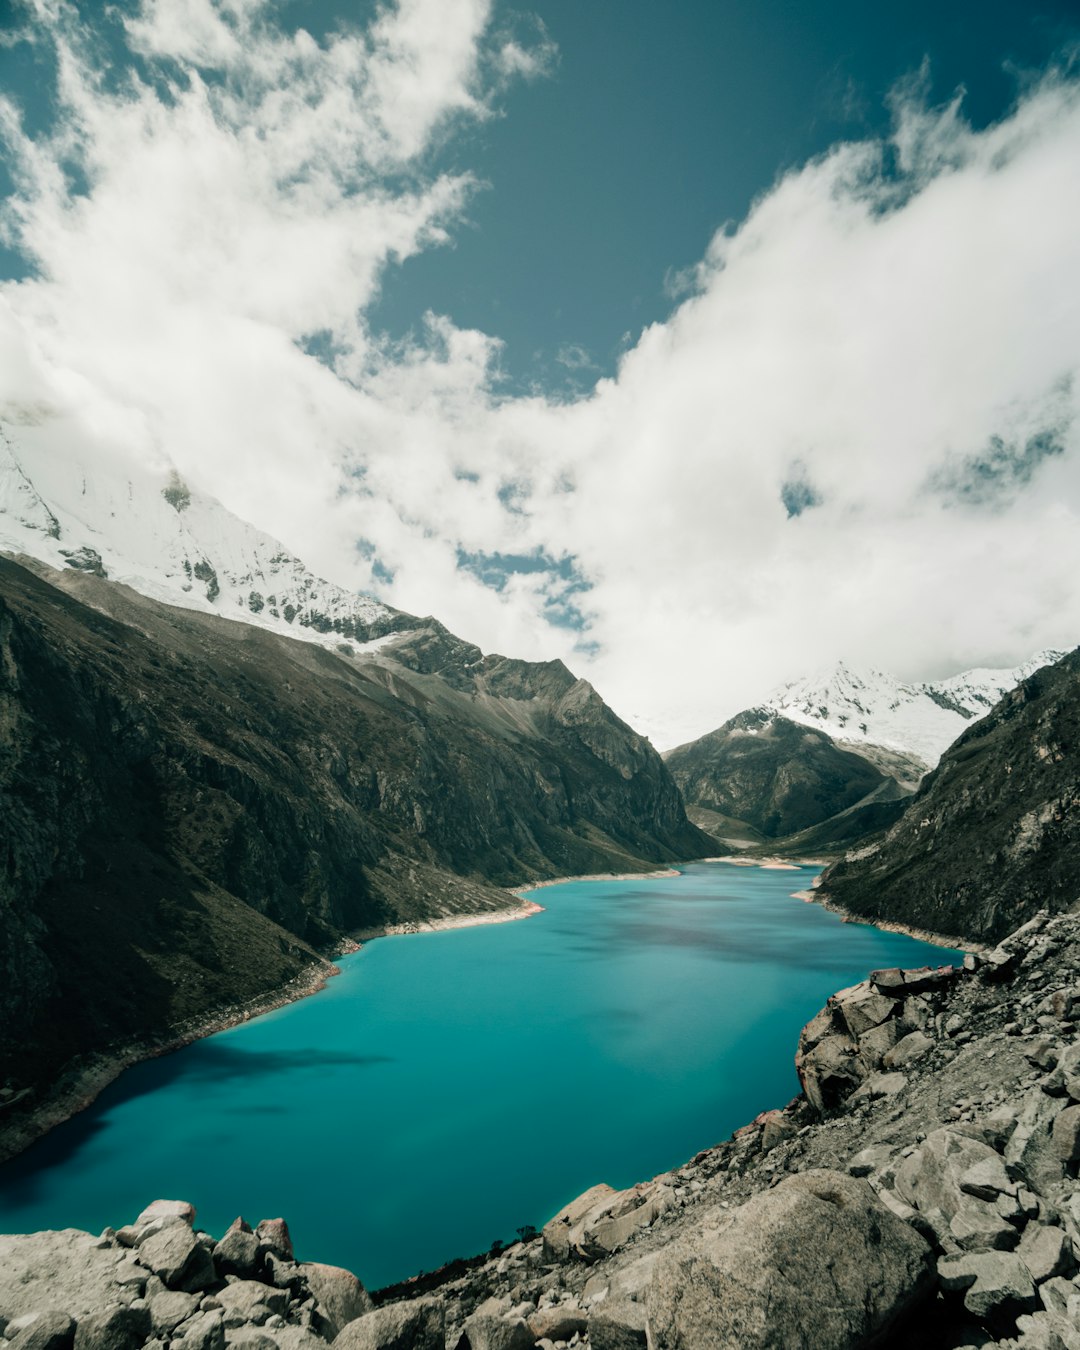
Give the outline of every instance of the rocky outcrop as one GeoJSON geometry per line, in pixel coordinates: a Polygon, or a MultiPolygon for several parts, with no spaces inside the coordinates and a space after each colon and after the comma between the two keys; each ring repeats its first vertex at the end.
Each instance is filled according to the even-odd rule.
{"type": "Polygon", "coordinates": [[[0,558],[0,1085],[0,1126],[27,1106],[26,1090],[45,1091],[67,1064],[136,1039],[143,1050],[158,1048],[217,1009],[264,999],[314,967],[349,935],[390,925],[513,906],[502,887],[561,874],[633,871],[708,852],[714,845],[687,821],[677,789],[655,752],[561,664],[532,665],[483,654],[430,621],[364,660],[194,612],[168,608],[82,571],[40,576],[0,558]]]}
{"type": "Polygon", "coordinates": [[[878,826],[880,806],[903,795],[897,783],[856,752],[839,747],[825,732],[792,722],[769,709],[754,709],[736,716],[708,735],[665,754],[665,761],[689,805],[745,823],[768,839],[786,837],[814,828],[859,805],[879,804],[877,814],[854,822],[858,835],[878,826]]]}
{"type": "Polygon", "coordinates": [[[881,844],[869,852],[860,851],[829,868],[822,877],[822,893],[837,906],[858,917],[902,923],[931,932],[995,943],[1039,910],[1064,911],[1073,907],[1080,890],[1080,654],[1076,652],[1028,677],[950,747],[881,844]]]}

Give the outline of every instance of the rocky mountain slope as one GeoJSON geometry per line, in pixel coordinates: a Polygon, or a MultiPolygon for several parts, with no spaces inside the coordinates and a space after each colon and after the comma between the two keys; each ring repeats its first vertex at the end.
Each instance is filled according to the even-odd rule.
{"type": "Polygon", "coordinates": [[[993,951],[965,958],[964,969],[882,970],[835,996],[803,1032],[798,1060],[805,1091],[672,1171],[620,1192],[600,1182],[564,1207],[535,1235],[371,1295],[351,1273],[296,1257],[283,1221],[237,1222],[218,1240],[194,1228],[194,1210],[182,1202],[157,1202],[125,1228],[95,1236],[72,1231],[0,1238],[0,1311],[9,1350],[133,1350],[183,1345],[184,1350],[402,1350],[562,1350],[572,1345],[598,1350],[940,1350],[997,1346],[1004,1350],[1075,1350],[1080,1344],[1080,1049],[1076,1037],[1080,995],[1080,918],[1041,914],[993,951]]]}
{"type": "Polygon", "coordinates": [[[835,668],[788,683],[773,692],[765,701],[765,706],[789,719],[824,731],[840,744],[869,757],[885,771],[914,788],[921,774],[935,765],[943,752],[972,721],[986,715],[1005,693],[1038,668],[1062,658],[1063,652],[1042,651],[1013,669],[971,669],[940,681],[910,684],[880,671],[856,671],[839,662],[835,668]]]}
{"type": "Polygon", "coordinates": [[[858,853],[826,870],[821,885],[823,896],[851,914],[871,920],[888,920],[931,931],[993,941],[1042,908],[1061,911],[1073,908],[1080,894],[1080,650],[1028,677],[948,749],[883,842],[868,854],[858,853]]]}
{"type": "Polygon", "coordinates": [[[687,803],[741,821],[766,838],[775,839],[809,829],[858,804],[893,800],[902,794],[895,781],[858,754],[839,748],[826,733],[776,715],[766,709],[755,709],[738,715],[710,734],[667,753],[664,758],[687,803]]]}
{"type": "MultiPolygon", "coordinates": [[[[63,1067],[134,1040],[140,1052],[167,1042],[215,1010],[273,996],[352,935],[385,925],[513,906],[503,887],[555,875],[635,870],[708,852],[714,845],[687,821],[678,791],[656,753],[559,662],[537,665],[485,655],[429,621],[368,654],[345,642],[335,651],[201,613],[164,606],[85,571],[35,572],[0,557],[0,1079],[6,1101],[55,1082],[63,1067]]],[[[12,1117],[39,1100],[32,1093],[4,1114],[12,1138],[12,1117]]]]}

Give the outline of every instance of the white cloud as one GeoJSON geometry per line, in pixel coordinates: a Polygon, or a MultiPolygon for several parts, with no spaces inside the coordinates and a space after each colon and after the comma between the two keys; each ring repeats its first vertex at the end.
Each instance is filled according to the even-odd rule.
{"type": "Polygon", "coordinates": [[[107,93],[97,83],[74,11],[54,9],[50,25],[64,63],[66,115],[53,142],[23,140],[9,107],[6,124],[24,175],[12,218],[41,275],[6,291],[5,336],[24,334],[27,375],[149,455],[169,454],[183,471],[344,584],[371,585],[375,562],[394,576],[378,588],[392,604],[438,617],[488,650],[564,659],[593,680],[618,711],[668,744],[706,730],[787,677],[841,656],[915,677],[1021,658],[1039,646],[1080,640],[1080,408],[1080,177],[1080,85],[1061,77],[1032,88],[1000,126],[973,133],[959,103],[928,110],[910,89],[899,97],[892,143],[846,144],[779,181],[738,228],[718,233],[671,318],[643,332],[612,378],[575,403],[503,395],[496,339],[432,314],[414,342],[389,346],[364,321],[387,265],[447,238],[473,186],[469,177],[433,174],[429,153],[461,118],[489,117],[501,79],[551,65],[543,33],[531,49],[491,30],[487,0],[410,0],[382,9],[371,29],[343,31],[324,42],[276,29],[262,0],[152,0],[128,29],[159,80],[107,93]],[[573,561],[592,589],[569,596],[590,616],[586,639],[547,622],[568,583],[553,571],[513,573],[498,592],[458,565],[460,554],[537,555],[573,561]],[[333,371],[297,344],[319,333],[334,356],[333,371]],[[65,175],[74,159],[88,185],[77,195],[65,175]],[[816,500],[791,515],[792,484],[816,500]]]}

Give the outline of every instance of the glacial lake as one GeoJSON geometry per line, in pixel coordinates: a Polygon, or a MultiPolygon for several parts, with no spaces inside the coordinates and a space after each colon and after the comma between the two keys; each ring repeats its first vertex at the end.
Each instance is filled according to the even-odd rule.
{"type": "Polygon", "coordinates": [[[864,978],[874,967],[943,964],[959,954],[839,919],[790,895],[809,886],[817,869],[773,870],[724,864],[690,864],[677,877],[559,884],[532,892],[545,912],[523,921],[375,940],[339,963],[343,972],[322,993],[128,1071],[88,1109],[0,1170],[0,1231],[121,1226],[158,1196],[196,1203],[200,1225],[219,1237],[235,1216],[287,1218],[299,1258],[347,1266],[372,1289],[514,1238],[519,1225],[542,1225],[564,1203],[599,1180],[620,1188],[677,1166],[768,1108],[783,1106],[799,1089],[792,1062],[799,1030],[833,991],[864,978]]]}

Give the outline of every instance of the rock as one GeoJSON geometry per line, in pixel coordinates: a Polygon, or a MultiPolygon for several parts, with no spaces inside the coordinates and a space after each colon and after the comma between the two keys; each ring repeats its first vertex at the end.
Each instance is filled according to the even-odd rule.
{"type": "Polygon", "coordinates": [[[138,1260],[160,1278],[170,1288],[193,1292],[206,1289],[215,1283],[217,1278],[211,1254],[206,1250],[186,1223],[173,1223],[157,1232],[140,1244],[138,1251],[138,1260]]]}
{"type": "Polygon", "coordinates": [[[588,1256],[601,1255],[615,1251],[632,1237],[640,1228],[649,1226],[661,1214],[665,1212],[674,1204],[674,1193],[667,1187],[658,1187],[643,1203],[618,1216],[600,1220],[584,1228],[576,1243],[572,1236],[571,1241],[588,1256]]]}
{"type": "Polygon", "coordinates": [[[287,1292],[257,1281],[238,1281],[226,1284],[214,1297],[226,1314],[234,1311],[242,1315],[243,1320],[254,1320],[250,1314],[255,1307],[260,1306],[266,1309],[266,1316],[275,1313],[284,1314],[288,1309],[289,1297],[287,1292]]]}
{"type": "Polygon", "coordinates": [[[1071,1239],[1063,1230],[1055,1226],[1031,1223],[1024,1232],[1017,1253],[1027,1268],[1034,1282],[1038,1284],[1054,1277],[1068,1275],[1074,1271],[1076,1266],[1071,1239]]]}
{"type": "Polygon", "coordinates": [[[1054,1149],[1063,1162],[1072,1163],[1080,1160],[1080,1105],[1070,1105],[1061,1111],[1053,1121],[1052,1134],[1054,1149]]]}
{"type": "Polygon", "coordinates": [[[65,1313],[53,1311],[39,1314],[29,1326],[18,1332],[6,1343],[5,1350],[69,1350],[73,1343],[75,1332],[75,1321],[65,1313]]]}
{"type": "Polygon", "coordinates": [[[174,1217],[183,1220],[189,1227],[193,1227],[197,1211],[193,1205],[185,1201],[180,1201],[159,1199],[153,1202],[143,1210],[135,1221],[135,1228],[141,1227],[157,1219],[168,1217],[174,1217]]]}
{"type": "Polygon", "coordinates": [[[1020,1314],[1032,1312],[1038,1305],[1035,1289],[1027,1268],[1016,1253],[984,1252],[943,1259],[938,1264],[939,1278],[943,1289],[950,1291],[966,1290],[963,1301],[966,1309],[983,1324],[995,1330],[1007,1330],[1020,1314]]]}
{"type": "Polygon", "coordinates": [[[183,1321],[194,1314],[198,1305],[198,1299],[194,1295],[179,1291],[168,1290],[160,1281],[154,1280],[157,1288],[147,1291],[153,1330],[156,1335],[167,1337],[183,1321]]]}
{"type": "Polygon", "coordinates": [[[536,1310],[527,1317],[528,1326],[535,1340],[546,1338],[552,1341],[568,1341],[575,1335],[583,1335],[587,1329],[587,1320],[583,1311],[579,1308],[558,1305],[550,1308],[536,1310]]]}
{"type": "Polygon", "coordinates": [[[1041,1040],[1036,1042],[1024,1052],[1025,1057],[1031,1064],[1047,1073],[1054,1069],[1058,1065],[1059,1055],[1059,1049],[1052,1041],[1041,1040]]]}
{"type": "Polygon", "coordinates": [[[973,1177],[977,1186],[980,1178],[989,1186],[991,1179],[1009,1181],[1001,1169],[1001,1158],[989,1145],[958,1130],[945,1127],[932,1132],[917,1150],[905,1159],[897,1170],[895,1181],[896,1192],[902,1200],[925,1215],[939,1214],[950,1228],[959,1215],[964,1215],[959,1226],[968,1241],[979,1241],[977,1235],[982,1232],[991,1248],[1016,1240],[1016,1234],[989,1203],[962,1190],[962,1182],[973,1177]]]}
{"type": "Polygon", "coordinates": [[[915,1030],[903,1037],[889,1050],[883,1056],[883,1064],[886,1069],[906,1068],[919,1060],[934,1046],[934,1042],[923,1031],[915,1030]]]}
{"type": "Polygon", "coordinates": [[[251,1278],[257,1273],[260,1262],[260,1242],[249,1225],[239,1216],[216,1245],[213,1252],[215,1264],[221,1274],[234,1274],[244,1278],[251,1278]]]}
{"type": "Polygon", "coordinates": [[[780,1110],[766,1112],[762,1132],[761,1147],[763,1152],[769,1151],[784,1141],[793,1137],[797,1132],[797,1125],[780,1110]]]}
{"type": "Polygon", "coordinates": [[[847,1166],[848,1174],[854,1177],[866,1177],[884,1167],[891,1159],[893,1148],[888,1145],[875,1145],[863,1149],[850,1160],[847,1166]]]}
{"type": "Polygon", "coordinates": [[[458,1341],[456,1350],[532,1350],[534,1339],[525,1321],[521,1319],[506,1320],[498,1317],[475,1315],[466,1320],[461,1337],[458,1341]]]}
{"type": "Polygon", "coordinates": [[[892,1095],[900,1091],[906,1086],[907,1080],[903,1072],[892,1072],[888,1073],[873,1073],[866,1079],[853,1095],[852,1100],[866,1099],[873,1100],[892,1095]]]}
{"type": "Polygon", "coordinates": [[[249,1327],[242,1327],[231,1331],[226,1330],[226,1342],[227,1350],[279,1350],[278,1342],[269,1334],[265,1331],[249,1327]]]}
{"type": "Polygon", "coordinates": [[[645,1308],[643,1304],[626,1299],[607,1300],[588,1316],[588,1325],[590,1350],[642,1350],[647,1344],[645,1308]]]}
{"type": "Polygon", "coordinates": [[[0,1235],[0,1313],[13,1322],[22,1315],[62,1311],[78,1321],[86,1315],[101,1311],[118,1301],[116,1283],[116,1249],[100,1249],[91,1235],[69,1229],[25,1235],[0,1235]]]}
{"type": "Polygon", "coordinates": [[[858,1060],[856,1043],[847,1035],[827,1035],[810,1049],[804,1051],[802,1040],[796,1058],[796,1068],[806,1096],[812,1107],[820,1114],[834,1109],[857,1088],[863,1077],[863,1070],[858,1060]]]}
{"type": "Polygon", "coordinates": [[[333,1343],[339,1350],[444,1350],[445,1336],[445,1308],[439,1299],[429,1298],[387,1305],[369,1312],[346,1324],[333,1343]]]}
{"type": "Polygon", "coordinates": [[[834,995],[831,1001],[838,1011],[852,1038],[858,1040],[862,1034],[883,1023],[895,1015],[897,1008],[896,1002],[872,990],[868,982],[834,995]]]}
{"type": "Polygon", "coordinates": [[[1000,1195],[1010,1191],[1012,1184],[1001,1159],[996,1153],[992,1153],[978,1160],[960,1174],[958,1183],[961,1191],[981,1199],[993,1201],[1000,1195]]]}
{"type": "Polygon", "coordinates": [[[814,1170],[787,1178],[742,1206],[718,1231],[702,1231],[662,1252],[646,1297],[651,1350],[740,1350],[805,1344],[811,1327],[815,1350],[848,1350],[880,1335],[929,1293],[933,1283],[927,1242],[879,1204],[866,1184],[840,1173],[814,1170]]]}
{"type": "Polygon", "coordinates": [[[79,1319],[74,1339],[74,1350],[138,1350],[149,1337],[151,1330],[151,1319],[148,1307],[134,1308],[121,1305],[114,1305],[110,1308],[93,1313],[79,1319]]]}
{"type": "Polygon", "coordinates": [[[611,1186],[601,1184],[591,1188],[577,1197],[546,1224],[542,1230],[544,1259],[548,1261],[566,1260],[570,1250],[570,1229],[579,1222],[594,1208],[617,1194],[611,1186]]]}
{"type": "Polygon", "coordinates": [[[1021,1112],[1015,1128],[1006,1145],[1004,1155],[1006,1164],[1018,1170],[1029,1185],[1037,1192],[1045,1194],[1061,1182],[1063,1175],[1063,1162],[1051,1134],[1054,1119],[1066,1108],[1066,1099],[1049,1097],[1036,1088],[1025,1095],[1021,1112]]]}
{"type": "Polygon", "coordinates": [[[858,1051],[860,1059],[868,1070],[873,1070],[879,1067],[884,1056],[896,1043],[900,1037],[900,1029],[896,1020],[890,1020],[862,1034],[858,1041],[858,1051]]]}
{"type": "Polygon", "coordinates": [[[183,1350],[224,1350],[225,1342],[224,1322],[221,1313],[216,1311],[199,1312],[178,1328],[176,1334],[183,1330],[183,1350]]]}
{"type": "Polygon", "coordinates": [[[299,1271],[307,1287],[315,1298],[321,1316],[331,1339],[335,1338],[346,1325],[372,1310],[373,1303],[364,1286],[353,1273],[345,1269],[320,1263],[299,1263],[299,1271]]]}
{"type": "Polygon", "coordinates": [[[292,1242],[286,1221],[282,1218],[259,1221],[255,1231],[262,1249],[290,1262],[295,1259],[292,1242]]]}

